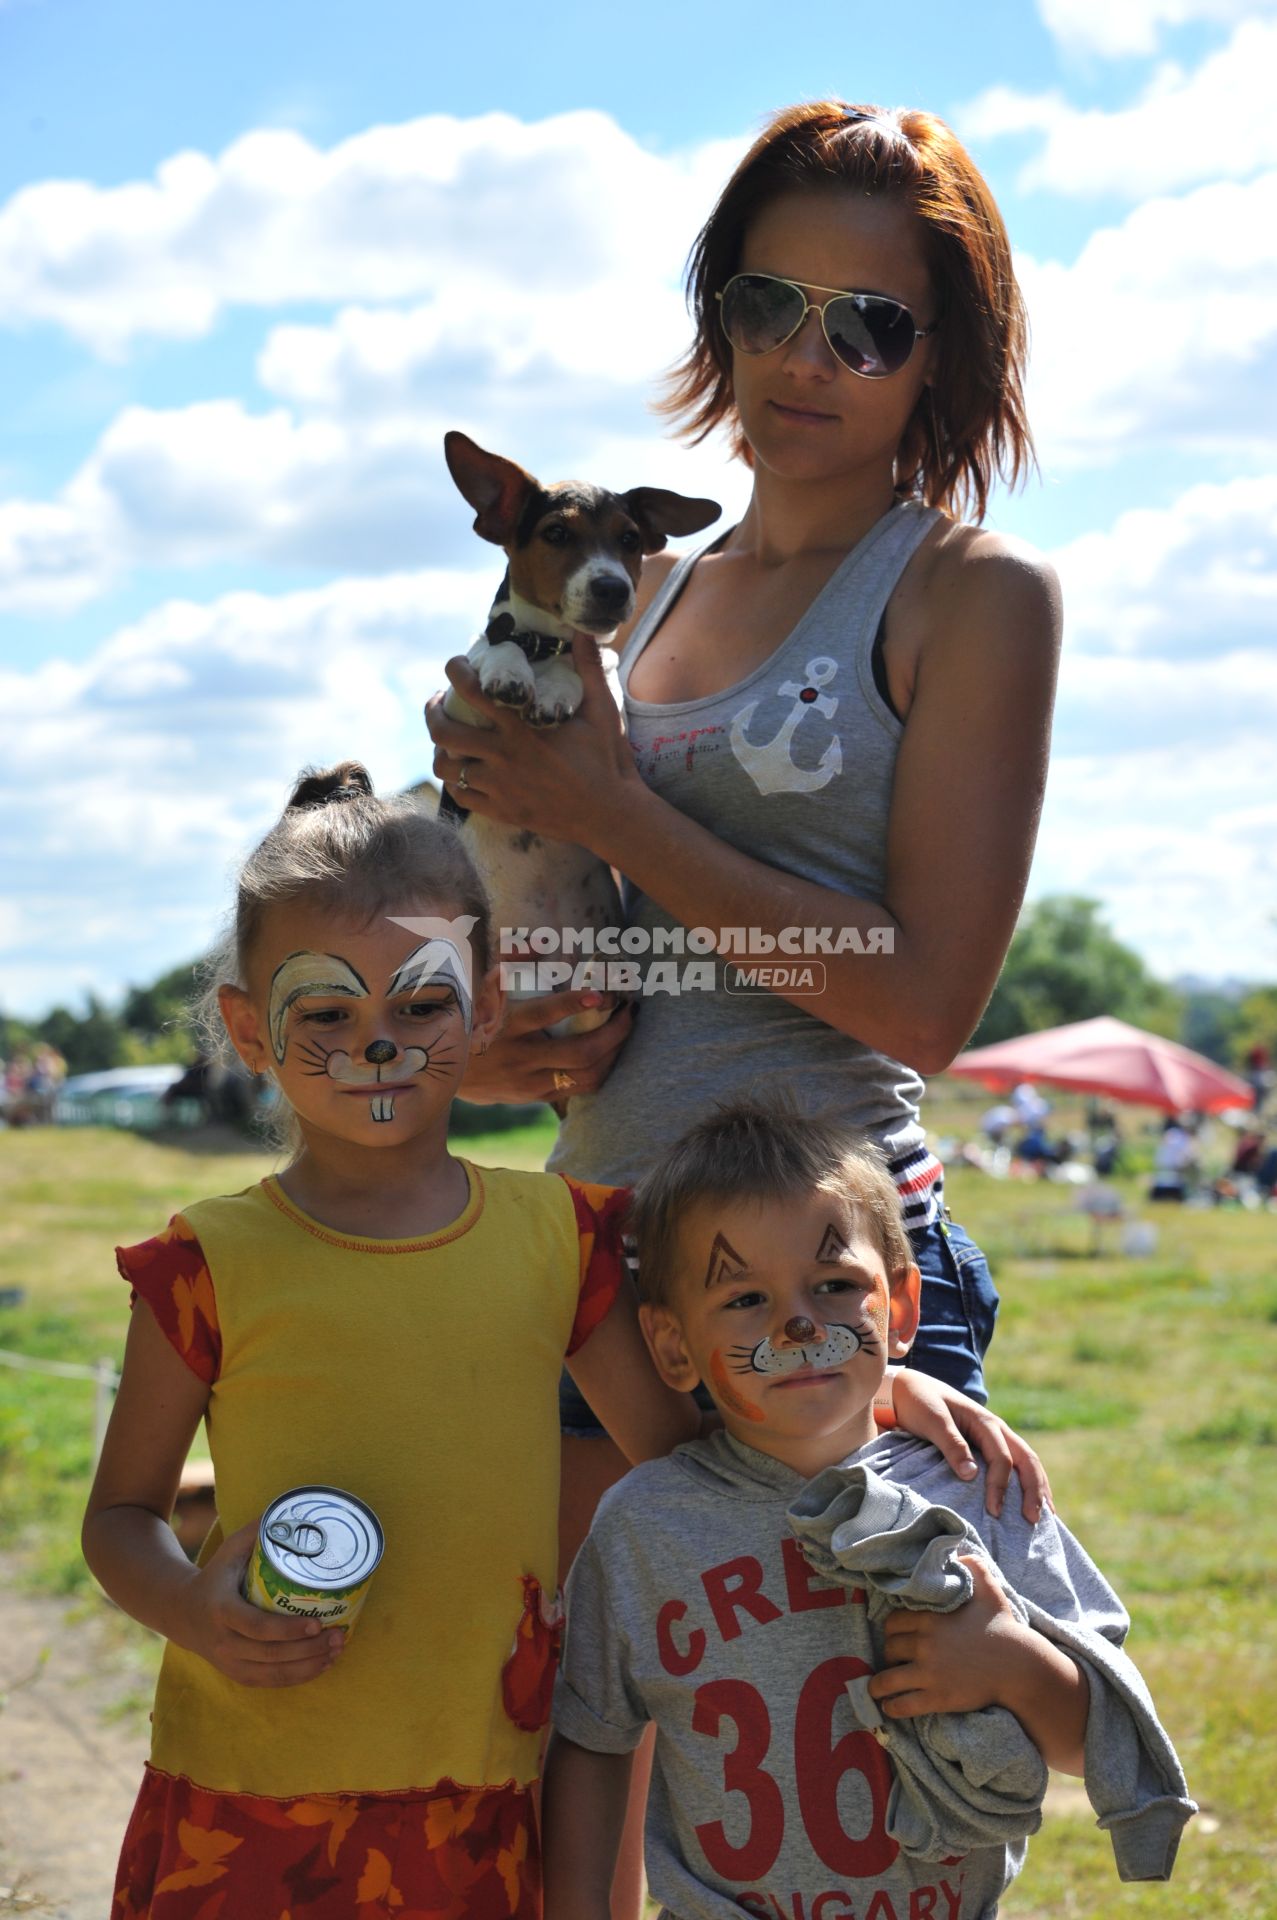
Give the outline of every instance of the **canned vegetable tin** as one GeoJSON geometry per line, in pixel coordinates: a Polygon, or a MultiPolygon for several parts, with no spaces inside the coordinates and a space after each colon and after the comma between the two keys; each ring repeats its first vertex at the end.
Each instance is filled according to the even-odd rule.
{"type": "Polygon", "coordinates": [[[244,1596],[260,1609],[318,1620],[326,1625],[350,1628],[361,1608],[385,1545],[381,1526],[371,1509],[351,1494],[324,1485],[292,1489],[272,1502],[264,1514],[246,1570],[244,1596]]]}

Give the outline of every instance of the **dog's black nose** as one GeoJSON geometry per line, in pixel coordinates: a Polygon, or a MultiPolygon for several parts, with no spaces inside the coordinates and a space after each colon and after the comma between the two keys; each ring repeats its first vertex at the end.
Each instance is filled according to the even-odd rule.
{"type": "Polygon", "coordinates": [[[604,611],[619,611],[628,601],[631,591],[630,583],[615,577],[605,577],[591,583],[590,598],[604,611]]]}
{"type": "Polygon", "coordinates": [[[387,1064],[396,1058],[398,1050],[394,1043],[383,1038],[369,1044],[365,1050],[365,1058],[369,1063],[377,1065],[387,1064]]]}

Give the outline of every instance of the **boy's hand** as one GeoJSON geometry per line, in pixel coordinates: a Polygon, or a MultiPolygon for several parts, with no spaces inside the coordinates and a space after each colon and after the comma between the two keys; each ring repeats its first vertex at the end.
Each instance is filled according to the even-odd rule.
{"type": "Polygon", "coordinates": [[[950,1614],[896,1610],[885,1621],[885,1668],[871,1679],[867,1688],[887,1718],[909,1718],[929,1712],[968,1712],[999,1705],[1012,1712],[1049,1767],[1080,1775],[1084,1772],[1084,1746],[1089,1710],[1089,1687],[1084,1670],[1072,1657],[1018,1618],[1004,1589],[981,1556],[960,1556],[973,1575],[975,1590],[971,1599],[950,1614]]]}
{"type": "Polygon", "coordinates": [[[240,1590],[245,1569],[257,1535],[258,1522],[253,1522],[226,1538],[210,1561],[193,1577],[181,1594],[181,1619],[167,1636],[205,1659],[228,1678],[248,1687],[281,1687],[297,1685],[322,1673],[338,1658],[346,1641],[342,1629],[325,1628],[318,1622],[263,1611],[244,1599],[240,1590]]]}
{"type": "Polygon", "coordinates": [[[1017,1616],[1006,1593],[982,1557],[964,1554],[960,1562],[970,1569],[976,1587],[971,1599],[950,1613],[898,1609],[885,1620],[885,1669],[871,1679],[867,1688],[887,1718],[909,1718],[928,1713],[976,1711],[994,1705],[1007,1705],[1012,1675],[1024,1663],[1026,1635],[1036,1638],[1017,1616]]]}

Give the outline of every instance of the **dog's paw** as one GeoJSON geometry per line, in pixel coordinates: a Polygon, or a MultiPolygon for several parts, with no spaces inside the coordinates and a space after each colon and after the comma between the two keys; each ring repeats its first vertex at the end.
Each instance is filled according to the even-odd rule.
{"type": "Polygon", "coordinates": [[[572,705],[565,703],[556,703],[551,706],[539,701],[528,708],[526,716],[527,723],[534,727],[548,729],[559,725],[571,718],[575,710],[572,705]]]}
{"type": "Polygon", "coordinates": [[[495,678],[483,687],[484,692],[497,703],[514,709],[521,709],[527,707],[532,697],[532,690],[518,680],[495,678]]]}

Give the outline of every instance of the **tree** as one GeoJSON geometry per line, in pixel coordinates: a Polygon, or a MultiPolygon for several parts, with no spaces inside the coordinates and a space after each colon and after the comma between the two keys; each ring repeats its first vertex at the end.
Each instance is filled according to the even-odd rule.
{"type": "Polygon", "coordinates": [[[77,1016],[64,1007],[56,1007],[35,1029],[38,1036],[61,1052],[71,1074],[105,1070],[122,1064],[125,1056],[124,1030],[120,1020],[91,992],[86,998],[86,1013],[77,1016]]]}
{"type": "Polygon", "coordinates": [[[1151,975],[1139,955],[1121,943],[1103,920],[1101,902],[1081,896],[1059,895],[1041,898],[1023,913],[1000,977],[972,1044],[985,1045],[1024,1034],[1107,1014],[1173,1038],[1181,1023],[1181,996],[1151,975]]]}
{"type": "Polygon", "coordinates": [[[1236,1064],[1242,1065],[1248,1052],[1256,1046],[1266,1047],[1271,1058],[1277,1059],[1277,985],[1254,988],[1241,1002],[1237,1011],[1237,1025],[1232,1037],[1233,1059],[1236,1064]]]}

